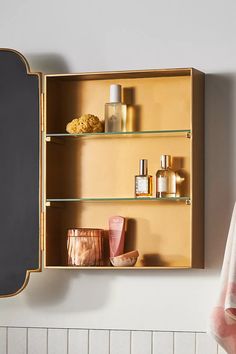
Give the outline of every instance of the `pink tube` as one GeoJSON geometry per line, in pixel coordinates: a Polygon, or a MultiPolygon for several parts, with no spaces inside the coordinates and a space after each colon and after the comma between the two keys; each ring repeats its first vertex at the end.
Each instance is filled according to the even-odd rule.
{"type": "Polygon", "coordinates": [[[109,239],[110,253],[110,257],[115,257],[120,255],[123,254],[124,250],[125,232],[125,218],[120,216],[114,216],[109,218],[109,239]]]}

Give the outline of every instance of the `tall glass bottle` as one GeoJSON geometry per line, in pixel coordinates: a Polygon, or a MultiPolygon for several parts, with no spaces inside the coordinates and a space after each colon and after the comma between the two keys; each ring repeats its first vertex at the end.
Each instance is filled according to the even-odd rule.
{"type": "Polygon", "coordinates": [[[171,156],[169,155],[161,155],[161,170],[158,170],[156,174],[156,196],[157,198],[168,197],[176,197],[176,174],[171,168],[171,156]]]}
{"type": "Polygon", "coordinates": [[[110,102],[105,104],[105,132],[113,132],[126,131],[126,122],[127,108],[125,104],[121,103],[121,85],[118,85],[114,84],[110,86],[110,102]]]}

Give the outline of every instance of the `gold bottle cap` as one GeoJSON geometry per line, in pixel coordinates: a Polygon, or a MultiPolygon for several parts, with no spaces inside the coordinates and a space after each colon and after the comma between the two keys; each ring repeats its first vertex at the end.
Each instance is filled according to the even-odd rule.
{"type": "Polygon", "coordinates": [[[146,159],[141,159],[139,162],[139,175],[146,176],[148,173],[148,160],[146,159]]]}
{"type": "Polygon", "coordinates": [[[171,156],[169,155],[161,155],[161,160],[160,158],[161,162],[161,168],[164,169],[168,169],[166,168],[170,167],[171,163],[171,156]]]}

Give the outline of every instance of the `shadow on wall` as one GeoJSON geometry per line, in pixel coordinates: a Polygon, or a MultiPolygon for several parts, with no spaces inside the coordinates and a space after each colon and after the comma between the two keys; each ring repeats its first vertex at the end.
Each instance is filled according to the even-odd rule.
{"type": "Polygon", "coordinates": [[[106,305],[109,295],[109,291],[112,281],[110,271],[106,272],[100,272],[87,270],[51,270],[47,269],[40,273],[36,273],[31,275],[29,283],[24,293],[29,306],[33,307],[48,307],[50,313],[57,312],[59,307],[61,312],[85,312],[101,308],[106,305]]]}
{"type": "Polygon", "coordinates": [[[234,149],[235,133],[235,107],[236,95],[235,88],[236,74],[214,74],[206,75],[205,110],[205,267],[212,269],[221,269],[227,235],[232,211],[235,198],[235,170],[234,165],[235,153],[234,149]]]}
{"type": "Polygon", "coordinates": [[[69,69],[67,64],[63,57],[57,54],[52,53],[48,54],[49,53],[36,54],[26,53],[25,56],[30,65],[31,71],[34,72],[42,72],[43,74],[64,73],[68,73],[69,69]]]}

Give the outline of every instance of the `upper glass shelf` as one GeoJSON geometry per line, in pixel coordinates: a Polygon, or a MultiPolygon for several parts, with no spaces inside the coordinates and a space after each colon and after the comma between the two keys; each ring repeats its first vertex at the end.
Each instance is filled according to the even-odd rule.
{"type": "Polygon", "coordinates": [[[130,136],[153,135],[163,135],[161,134],[170,135],[180,135],[178,134],[183,135],[189,137],[190,133],[191,135],[191,130],[189,129],[182,129],[178,130],[158,130],[138,131],[117,132],[97,133],[82,133],[78,134],[60,133],[50,133],[46,134],[46,138],[55,137],[77,137],[77,138],[93,136],[91,137],[99,137],[130,136]]]}
{"type": "Polygon", "coordinates": [[[160,198],[152,197],[144,197],[140,198],[130,197],[120,197],[122,198],[116,197],[104,198],[100,197],[96,198],[93,197],[89,198],[64,198],[54,199],[56,198],[48,199],[46,201],[46,203],[57,202],[102,202],[123,201],[129,201],[133,202],[133,201],[137,202],[146,201],[152,202],[165,201],[185,201],[190,202],[190,197],[186,196],[179,196],[177,197],[164,197],[160,198]]]}

